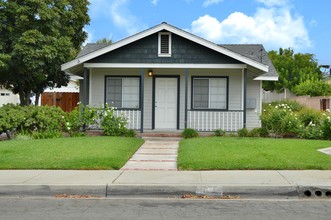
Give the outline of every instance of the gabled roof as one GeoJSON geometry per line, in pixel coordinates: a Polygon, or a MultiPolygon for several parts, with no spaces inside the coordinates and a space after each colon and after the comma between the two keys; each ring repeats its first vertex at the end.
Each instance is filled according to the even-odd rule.
{"type": "Polygon", "coordinates": [[[121,40],[109,45],[101,44],[87,44],[82,51],[78,54],[77,58],[71,61],[66,63],[61,66],[62,71],[66,71],[72,69],[79,68],[83,63],[87,62],[92,59],[107,53],[131,43],[151,35],[165,30],[178,35],[199,44],[237,60],[260,70],[272,76],[279,77],[268,56],[269,55],[262,56],[262,61],[256,56],[260,53],[260,49],[264,47],[261,45],[218,45],[214,43],[173,26],[166,23],[161,23],[161,24],[121,40]]]}
{"type": "Polygon", "coordinates": [[[277,80],[278,78],[278,74],[274,66],[262,44],[220,44],[219,46],[227,48],[227,49],[242,55],[256,61],[268,66],[270,70],[266,73],[254,79],[259,80],[277,80]],[[268,77],[269,79],[265,78],[268,77]]]}

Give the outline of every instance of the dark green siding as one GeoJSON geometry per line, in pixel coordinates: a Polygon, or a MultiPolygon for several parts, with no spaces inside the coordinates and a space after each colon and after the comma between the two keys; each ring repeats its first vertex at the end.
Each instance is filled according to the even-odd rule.
{"type": "Polygon", "coordinates": [[[174,34],[172,34],[172,53],[171,57],[158,57],[158,34],[154,34],[147,37],[100,56],[93,59],[88,62],[93,63],[170,63],[183,64],[187,63],[202,64],[240,64],[241,62],[212,50],[201,45],[174,34]]]}

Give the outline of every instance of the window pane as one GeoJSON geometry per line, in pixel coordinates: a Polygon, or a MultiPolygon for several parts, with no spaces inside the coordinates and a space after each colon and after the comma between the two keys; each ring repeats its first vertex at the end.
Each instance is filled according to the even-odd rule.
{"type": "Polygon", "coordinates": [[[209,80],[207,79],[194,79],[193,84],[193,108],[198,109],[204,109],[208,108],[208,104],[209,88],[208,89],[209,80]]]}
{"type": "Polygon", "coordinates": [[[226,107],[226,79],[224,78],[211,78],[210,81],[210,105],[209,107],[213,109],[225,109],[226,107]]]}
{"type": "Polygon", "coordinates": [[[120,78],[107,78],[106,101],[108,104],[114,107],[122,107],[122,79],[120,78]]]}
{"type": "Polygon", "coordinates": [[[126,108],[139,108],[139,79],[137,78],[123,78],[123,91],[122,89],[123,95],[123,107],[126,108]]]}

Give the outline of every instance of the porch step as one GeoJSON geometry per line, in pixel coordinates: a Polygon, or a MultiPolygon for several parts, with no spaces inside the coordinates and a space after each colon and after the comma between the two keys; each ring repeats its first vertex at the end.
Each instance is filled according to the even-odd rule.
{"type": "Polygon", "coordinates": [[[177,170],[177,162],[179,138],[175,139],[171,138],[162,138],[156,140],[154,136],[151,140],[150,138],[145,139],[145,142],[136,152],[130,159],[120,170],[157,170],[162,171],[177,170]]]}

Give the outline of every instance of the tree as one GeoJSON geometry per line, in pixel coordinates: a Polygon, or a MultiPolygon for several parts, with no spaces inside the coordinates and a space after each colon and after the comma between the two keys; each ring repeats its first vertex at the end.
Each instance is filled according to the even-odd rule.
{"type": "Polygon", "coordinates": [[[298,85],[294,87],[294,91],[296,95],[300,95],[319,96],[327,96],[331,95],[331,85],[322,80],[315,81],[309,80],[305,80],[307,81],[302,82],[298,85]]]}
{"type": "Polygon", "coordinates": [[[268,54],[274,65],[279,75],[279,80],[274,82],[268,81],[263,82],[263,88],[266,90],[281,92],[286,88],[293,92],[294,92],[294,88],[302,82],[309,80],[313,81],[317,81],[322,79],[322,75],[320,69],[316,60],[313,54],[304,54],[300,53],[294,54],[294,51],[291,49],[284,49],[280,48],[278,53],[275,51],[270,51],[268,54]]]}
{"type": "Polygon", "coordinates": [[[60,65],[74,58],[79,50],[82,43],[86,40],[87,34],[82,28],[89,23],[90,19],[87,13],[88,0],[0,0],[0,74],[0,84],[4,86],[20,96],[21,105],[28,105],[30,102],[30,92],[36,93],[36,105],[40,94],[48,87],[59,87],[68,83],[68,76],[60,70],[60,65]]]}
{"type": "Polygon", "coordinates": [[[102,38],[101,40],[97,40],[96,43],[97,44],[112,44],[112,39],[109,39],[109,40],[106,38],[102,38]]]}

